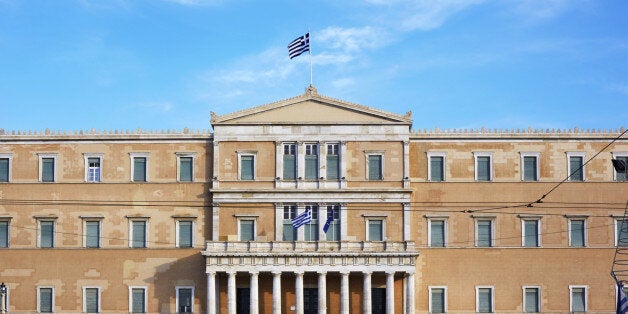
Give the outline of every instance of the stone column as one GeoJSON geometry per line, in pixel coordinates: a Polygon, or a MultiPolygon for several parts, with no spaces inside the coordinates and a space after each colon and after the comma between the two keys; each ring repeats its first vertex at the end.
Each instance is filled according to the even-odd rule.
{"type": "Polygon", "coordinates": [[[319,314],[326,314],[327,312],[327,308],[326,287],[326,272],[324,271],[320,271],[322,272],[318,272],[318,302],[319,314]]]}
{"type": "Polygon", "coordinates": [[[414,314],[415,312],[415,279],[414,272],[410,272],[406,273],[406,290],[407,288],[406,297],[406,314],[414,314]]]}
{"type": "Polygon", "coordinates": [[[213,271],[211,271],[207,273],[207,308],[207,313],[210,314],[216,314],[216,273],[213,271]]]}
{"type": "Polygon", "coordinates": [[[371,278],[372,272],[364,272],[363,275],[363,313],[367,314],[371,314],[372,312],[372,308],[371,287],[371,278]]]}
{"type": "Polygon", "coordinates": [[[229,271],[231,272],[227,272],[228,276],[228,284],[227,295],[228,299],[227,304],[228,310],[228,314],[236,314],[236,272],[234,271],[229,271]]]}
{"type": "Polygon", "coordinates": [[[272,273],[273,275],[273,285],[272,302],[273,314],[281,314],[281,272],[277,271],[272,273]]]}
{"type": "Polygon", "coordinates": [[[258,272],[250,272],[250,313],[253,314],[258,314],[259,312],[258,306],[259,306],[258,276],[258,272]]]}
{"type": "Polygon", "coordinates": [[[394,293],[394,271],[387,271],[386,274],[386,313],[389,314],[394,314],[394,300],[395,302],[394,293]]]}
{"type": "Polygon", "coordinates": [[[340,295],[341,299],[340,312],[342,314],[348,314],[350,313],[349,308],[349,272],[341,272],[341,291],[340,295]]]}
{"type": "Polygon", "coordinates": [[[303,283],[303,279],[304,273],[302,272],[295,272],[296,279],[295,284],[296,307],[296,314],[303,314],[304,312],[304,300],[303,283]]]}

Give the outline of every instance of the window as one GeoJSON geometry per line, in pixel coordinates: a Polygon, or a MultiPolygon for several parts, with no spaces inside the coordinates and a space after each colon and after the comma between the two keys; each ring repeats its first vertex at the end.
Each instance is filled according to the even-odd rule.
{"type": "Polygon", "coordinates": [[[493,221],[490,219],[476,219],[476,247],[493,247],[493,221]]]}
{"type": "Polygon", "coordinates": [[[319,205],[306,205],[305,208],[306,211],[311,211],[311,221],[304,226],[304,233],[305,241],[318,241],[319,237],[319,205]]]}
{"type": "Polygon", "coordinates": [[[428,175],[429,181],[436,182],[445,181],[445,153],[428,153],[428,175]]]}
{"type": "Polygon", "coordinates": [[[371,153],[367,153],[367,176],[368,180],[383,180],[383,154],[371,153]]]}
{"type": "Polygon", "coordinates": [[[615,245],[618,246],[623,247],[627,247],[628,245],[628,220],[623,220],[619,219],[615,221],[615,245]]]}
{"type": "Polygon", "coordinates": [[[326,239],[329,241],[340,241],[340,205],[327,205],[327,220],[326,224],[329,223],[326,234],[326,239]]]}
{"type": "Polygon", "coordinates": [[[568,223],[569,225],[569,247],[586,247],[586,219],[569,219],[568,223]]]}
{"type": "Polygon", "coordinates": [[[194,154],[187,154],[177,153],[178,165],[178,182],[194,182],[194,154]]]}
{"type": "Polygon", "coordinates": [[[492,181],[492,154],[488,153],[474,153],[475,161],[475,177],[476,181],[492,181]]]}
{"type": "Polygon", "coordinates": [[[628,153],[612,153],[613,164],[617,163],[619,162],[622,166],[623,164],[624,171],[619,170],[619,172],[616,166],[613,167],[614,171],[614,176],[616,181],[628,181],[628,153]]]}
{"type": "Polygon", "coordinates": [[[568,169],[569,181],[585,181],[585,172],[584,163],[585,153],[567,153],[568,159],[568,169]]]}
{"type": "Polygon", "coordinates": [[[433,247],[445,247],[446,239],[446,219],[428,219],[428,246],[433,247]]]}
{"type": "Polygon", "coordinates": [[[327,144],[326,167],[326,180],[336,180],[340,178],[340,164],[339,143],[333,143],[331,144],[327,144]]]}
{"type": "Polygon", "coordinates": [[[492,313],[494,310],[493,287],[476,287],[476,312],[481,313],[492,313]]]}
{"type": "Polygon", "coordinates": [[[194,304],[193,299],[194,291],[193,287],[176,287],[176,301],[177,313],[192,313],[194,304]]]}
{"type": "Polygon", "coordinates": [[[84,244],[85,242],[85,247],[90,248],[99,248],[101,245],[100,241],[101,233],[101,224],[100,220],[86,220],[84,223],[85,233],[84,244]]]}
{"type": "Polygon", "coordinates": [[[239,241],[255,241],[255,237],[256,233],[255,228],[255,220],[253,219],[240,219],[239,222],[239,241]]]}
{"type": "Polygon", "coordinates": [[[96,287],[83,287],[83,313],[100,313],[100,288],[96,287]]]}
{"type": "Polygon", "coordinates": [[[587,286],[570,286],[570,312],[587,312],[587,286]]]}
{"type": "Polygon", "coordinates": [[[283,180],[296,180],[296,144],[292,143],[283,145],[284,152],[283,157],[283,180]]]}
{"type": "Polygon", "coordinates": [[[7,220],[4,219],[0,220],[0,248],[8,248],[9,246],[9,238],[10,240],[9,230],[10,220],[6,219],[7,220]]]}
{"type": "Polygon", "coordinates": [[[54,312],[54,291],[52,287],[39,287],[37,293],[37,313],[50,313],[54,312]]]}
{"type": "Polygon", "coordinates": [[[132,182],[148,182],[148,157],[149,157],[148,153],[131,153],[131,166],[132,182]]]}
{"type": "Polygon", "coordinates": [[[54,248],[55,232],[55,221],[51,220],[39,220],[39,235],[38,239],[40,248],[54,248]]]}
{"type": "Polygon", "coordinates": [[[239,180],[255,180],[255,154],[251,152],[238,152],[239,170],[239,180]]]}
{"type": "Polygon", "coordinates": [[[524,312],[529,313],[536,313],[540,312],[540,287],[523,287],[523,302],[524,312]]]}
{"type": "Polygon", "coordinates": [[[84,154],[85,166],[85,182],[101,182],[101,172],[102,154],[84,154]]]}
{"type": "Polygon", "coordinates": [[[540,247],[540,219],[522,219],[522,246],[527,247],[540,247]]]}
{"type": "Polygon", "coordinates": [[[429,287],[429,313],[447,313],[446,298],[447,287],[429,287]]]}
{"type": "Polygon", "coordinates": [[[283,210],[283,234],[282,241],[293,241],[297,240],[297,233],[295,228],[294,230],[292,223],[292,219],[296,217],[297,207],[296,205],[284,205],[283,210]]]}
{"type": "Polygon", "coordinates": [[[177,247],[182,248],[188,248],[193,247],[194,239],[193,234],[194,236],[194,221],[190,220],[177,220],[176,223],[177,240],[176,238],[177,247]]]}
{"type": "Polygon", "coordinates": [[[130,237],[129,246],[133,248],[147,248],[147,220],[131,220],[130,223],[130,233],[129,231],[130,237]]]}
{"type": "Polygon", "coordinates": [[[318,144],[305,144],[305,180],[318,180],[318,144]]]}
{"type": "Polygon", "coordinates": [[[384,241],[385,238],[384,233],[385,232],[384,227],[384,219],[367,219],[367,241],[384,241]]]}
{"type": "Polygon", "coordinates": [[[538,168],[539,153],[521,153],[521,172],[523,181],[539,181],[539,166],[538,168]]]}
{"type": "Polygon", "coordinates": [[[129,312],[134,313],[146,313],[146,287],[129,287],[129,312]]]}
{"type": "Polygon", "coordinates": [[[11,167],[12,155],[10,154],[0,154],[0,182],[10,182],[11,180],[11,167]]]}
{"type": "Polygon", "coordinates": [[[39,177],[41,182],[55,182],[56,178],[55,167],[57,155],[55,154],[39,154],[40,169],[39,170],[39,177]]]}

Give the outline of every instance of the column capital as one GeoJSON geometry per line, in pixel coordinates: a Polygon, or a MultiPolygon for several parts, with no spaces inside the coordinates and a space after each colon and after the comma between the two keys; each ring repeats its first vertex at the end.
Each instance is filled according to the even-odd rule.
{"type": "Polygon", "coordinates": [[[304,271],[298,270],[300,271],[294,271],[294,274],[297,276],[302,276],[304,275],[304,271]]]}
{"type": "Polygon", "coordinates": [[[395,275],[395,271],[393,270],[387,270],[385,271],[386,275],[390,276],[390,275],[394,276],[395,275]]]}
{"type": "Polygon", "coordinates": [[[347,276],[351,273],[348,271],[340,271],[340,274],[343,276],[347,276]]]}
{"type": "Polygon", "coordinates": [[[320,275],[327,275],[327,271],[318,271],[316,272],[320,275]]]}
{"type": "Polygon", "coordinates": [[[259,271],[255,270],[253,271],[248,271],[248,273],[252,276],[257,276],[259,275],[259,271]]]}
{"type": "Polygon", "coordinates": [[[366,275],[370,275],[368,276],[372,275],[373,272],[371,271],[362,271],[362,274],[366,275]]]}
{"type": "Polygon", "coordinates": [[[282,273],[282,271],[272,271],[271,273],[275,276],[280,276],[282,273]]]}

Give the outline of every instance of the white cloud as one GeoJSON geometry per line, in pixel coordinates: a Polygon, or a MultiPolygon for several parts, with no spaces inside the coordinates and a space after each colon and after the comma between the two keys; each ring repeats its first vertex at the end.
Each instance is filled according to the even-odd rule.
{"type": "Polygon", "coordinates": [[[624,95],[627,96],[628,96],[628,84],[624,83],[619,83],[617,84],[613,84],[608,87],[610,90],[624,95]]]}
{"type": "Polygon", "coordinates": [[[554,18],[562,14],[570,8],[573,1],[563,0],[554,0],[532,1],[523,0],[515,7],[516,13],[525,18],[529,22],[541,21],[554,18]]]}
{"type": "Polygon", "coordinates": [[[139,103],[134,106],[137,107],[159,113],[166,113],[171,111],[173,107],[173,105],[169,102],[147,102],[143,103],[139,103]]]}
{"type": "Polygon", "coordinates": [[[221,0],[162,0],[165,1],[184,6],[216,6],[220,5],[225,1],[221,0]]]}
{"type": "Polygon", "coordinates": [[[351,78],[341,78],[333,81],[332,82],[332,86],[336,89],[341,89],[356,85],[355,79],[351,78]]]}

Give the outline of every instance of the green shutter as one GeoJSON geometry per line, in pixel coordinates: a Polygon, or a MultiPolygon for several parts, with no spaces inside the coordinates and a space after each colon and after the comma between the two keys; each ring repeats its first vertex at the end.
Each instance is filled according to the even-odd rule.
{"type": "Polygon", "coordinates": [[[52,221],[41,221],[40,224],[40,246],[43,248],[52,248],[54,245],[54,222],[52,221]]]}
{"type": "Polygon", "coordinates": [[[488,247],[492,246],[492,225],[491,227],[492,221],[488,220],[478,220],[477,223],[477,246],[482,247],[488,247]]]}
{"type": "Polygon", "coordinates": [[[179,247],[191,247],[193,246],[192,242],[192,238],[193,230],[192,231],[193,222],[191,221],[180,221],[178,222],[179,226],[179,247]]]}
{"type": "Polygon", "coordinates": [[[583,181],[584,177],[583,176],[583,158],[579,156],[571,156],[569,161],[570,163],[570,175],[569,180],[572,181],[583,181]]]}
{"type": "Polygon", "coordinates": [[[430,246],[435,247],[444,247],[445,245],[445,221],[441,220],[431,220],[430,223],[430,229],[431,241],[430,246]]]}
{"type": "Polygon", "coordinates": [[[145,290],[142,288],[133,288],[132,291],[132,312],[135,313],[144,313],[146,312],[145,308],[145,290]]]}
{"type": "Polygon", "coordinates": [[[7,158],[1,158],[0,161],[0,182],[8,182],[9,180],[9,159],[7,158]]]}
{"type": "Polygon", "coordinates": [[[491,172],[490,157],[488,156],[478,156],[477,159],[477,180],[480,181],[490,181],[491,179],[491,175],[490,177],[491,172]]]}
{"type": "Polygon", "coordinates": [[[0,221],[0,248],[4,248],[9,247],[9,222],[7,221],[0,221]]]}
{"type": "Polygon", "coordinates": [[[86,247],[91,248],[96,248],[100,247],[100,222],[98,221],[87,221],[86,224],[86,247]]]}
{"type": "Polygon", "coordinates": [[[294,155],[284,155],[283,158],[283,179],[286,180],[292,180],[296,179],[296,156],[294,155]]]}
{"type": "Polygon", "coordinates": [[[326,179],[329,180],[334,180],[339,179],[339,156],[337,155],[327,155],[326,159],[327,163],[326,168],[326,179]]]}
{"type": "Polygon", "coordinates": [[[368,158],[368,179],[371,180],[381,180],[383,179],[382,170],[382,156],[380,155],[369,155],[368,158]]]}
{"type": "Polygon", "coordinates": [[[524,170],[523,168],[524,176],[524,181],[536,181],[538,180],[537,175],[537,158],[533,156],[526,156],[523,158],[524,166],[524,170]]]}
{"type": "Polygon", "coordinates": [[[55,159],[53,158],[42,158],[42,182],[54,182],[54,173],[55,159]]]}
{"type": "Polygon", "coordinates": [[[616,177],[617,181],[628,181],[628,156],[626,157],[617,157],[616,159],[620,161],[623,161],[625,168],[626,166],[626,171],[622,172],[618,172],[616,173],[616,177]]]}
{"type": "Polygon", "coordinates": [[[530,312],[534,313],[539,312],[539,298],[538,291],[540,291],[536,288],[526,288],[525,291],[525,312],[530,312]]]}
{"type": "Polygon", "coordinates": [[[536,220],[527,220],[525,221],[524,222],[524,246],[529,247],[537,247],[539,246],[538,239],[538,221],[536,220]]]}
{"type": "Polygon", "coordinates": [[[431,313],[445,313],[445,293],[443,288],[435,288],[431,289],[431,313]]]}
{"type": "Polygon", "coordinates": [[[85,291],[85,307],[86,313],[98,313],[99,302],[98,289],[96,288],[86,288],[85,291]]]}
{"type": "Polygon", "coordinates": [[[52,304],[53,302],[53,297],[52,288],[40,288],[39,291],[40,302],[39,311],[41,313],[49,313],[53,312],[52,304]]]}
{"type": "Polygon", "coordinates": [[[254,241],[254,220],[240,220],[240,241],[254,241]]]}
{"type": "Polygon", "coordinates": [[[628,247],[628,220],[624,220],[622,224],[622,220],[618,220],[617,223],[617,232],[618,246],[624,247],[628,247]]]}
{"type": "Polygon", "coordinates": [[[584,220],[571,220],[570,223],[570,241],[571,239],[570,245],[573,247],[583,247],[585,246],[584,229],[584,220]]]}
{"type": "Polygon", "coordinates": [[[585,300],[585,289],[583,288],[572,288],[572,312],[584,312],[586,311],[585,300]]]}
{"type": "Polygon", "coordinates": [[[138,182],[146,182],[147,175],[146,167],[147,165],[147,161],[145,157],[136,157],[133,159],[134,165],[133,181],[138,182]]]}
{"type": "Polygon", "coordinates": [[[368,223],[368,228],[369,236],[368,240],[371,241],[383,241],[383,221],[381,220],[369,220],[368,223]]]}
{"type": "Polygon", "coordinates": [[[193,158],[191,157],[180,157],[179,160],[180,160],[179,177],[179,181],[184,182],[189,182],[193,181],[193,158]]]}
{"type": "Polygon", "coordinates": [[[133,221],[132,224],[132,237],[133,235],[132,243],[132,247],[135,248],[142,248],[146,247],[146,222],[144,221],[133,221]]]}
{"type": "Polygon", "coordinates": [[[444,181],[444,158],[439,156],[432,156],[434,157],[430,157],[430,181],[444,181]]]}
{"type": "Polygon", "coordinates": [[[241,161],[240,159],[241,165],[241,180],[253,180],[254,178],[254,156],[250,155],[245,155],[247,156],[241,156],[241,161]]]}
{"type": "Polygon", "coordinates": [[[179,313],[191,313],[192,311],[192,289],[186,288],[182,288],[178,290],[179,296],[178,294],[179,313]]]}
{"type": "Polygon", "coordinates": [[[478,312],[483,313],[489,313],[493,311],[492,308],[492,300],[491,289],[489,288],[479,288],[478,291],[478,312]]]}
{"type": "Polygon", "coordinates": [[[316,180],[318,177],[318,156],[316,155],[306,155],[305,158],[305,179],[308,180],[316,180]]]}

